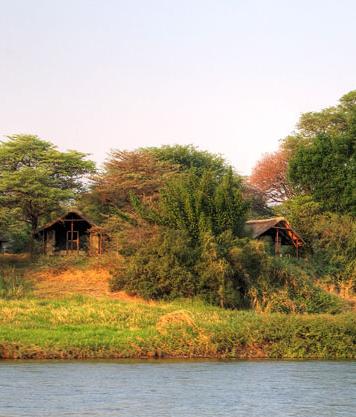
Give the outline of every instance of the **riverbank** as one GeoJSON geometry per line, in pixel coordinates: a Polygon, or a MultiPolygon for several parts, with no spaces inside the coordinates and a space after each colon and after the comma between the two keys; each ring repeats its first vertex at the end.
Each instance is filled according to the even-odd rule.
{"type": "Polygon", "coordinates": [[[230,311],[208,306],[199,302],[149,303],[104,299],[82,296],[76,296],[66,299],[44,299],[0,300],[0,359],[73,359],[128,358],[282,358],[355,359],[356,317],[354,312],[332,315],[258,314],[254,312],[230,311]]]}

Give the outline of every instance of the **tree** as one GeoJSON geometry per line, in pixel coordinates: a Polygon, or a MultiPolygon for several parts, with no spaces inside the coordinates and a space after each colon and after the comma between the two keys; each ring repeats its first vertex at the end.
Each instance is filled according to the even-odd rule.
{"type": "Polygon", "coordinates": [[[327,108],[319,112],[310,112],[302,114],[298,123],[296,132],[283,139],[277,152],[265,155],[256,165],[249,180],[250,184],[265,194],[268,202],[281,203],[297,195],[311,195],[315,201],[324,202],[324,209],[335,210],[341,212],[354,212],[355,198],[355,153],[356,131],[356,90],[341,97],[338,105],[327,108]]]}
{"type": "Polygon", "coordinates": [[[298,124],[298,132],[292,137],[297,145],[290,158],[288,170],[288,177],[298,194],[310,194],[315,201],[320,203],[323,209],[344,213],[356,214],[356,158],[355,154],[356,134],[356,90],[350,92],[342,97],[337,105],[318,112],[310,112],[302,115],[298,124]]]}
{"type": "Polygon", "coordinates": [[[356,96],[356,90],[353,90],[340,98],[338,105],[327,108],[319,112],[309,112],[302,114],[297,126],[297,136],[307,142],[307,139],[316,137],[317,135],[324,134],[333,136],[342,134],[355,128],[356,96]]]}
{"type": "Polygon", "coordinates": [[[312,196],[315,201],[320,202],[324,210],[328,210],[343,213],[348,213],[356,215],[356,156],[355,152],[356,136],[350,132],[346,132],[342,135],[334,136],[324,134],[316,136],[309,145],[301,146],[289,163],[289,177],[296,188],[303,192],[312,196]]]}
{"type": "Polygon", "coordinates": [[[294,195],[294,190],[287,176],[288,164],[290,153],[287,149],[282,148],[273,153],[265,154],[261,160],[257,162],[249,179],[249,183],[258,189],[265,195],[267,202],[274,203],[280,203],[288,199],[294,195]]]}
{"type": "Polygon", "coordinates": [[[1,142],[0,147],[0,204],[5,207],[18,210],[21,220],[30,225],[32,238],[42,219],[59,209],[63,204],[72,201],[84,187],[83,178],[88,174],[93,172],[95,167],[93,162],[86,160],[86,154],[75,151],[60,152],[54,145],[33,135],[14,135],[8,137],[7,141],[1,142]]]}
{"type": "Polygon", "coordinates": [[[132,212],[130,200],[130,194],[134,194],[146,202],[157,199],[159,189],[178,171],[177,167],[168,162],[158,160],[148,153],[141,151],[125,151],[115,150],[110,153],[108,158],[104,165],[103,170],[92,178],[92,183],[89,192],[82,196],[80,203],[93,217],[100,221],[107,217],[120,213],[128,212],[132,212]]]}
{"type": "Polygon", "coordinates": [[[199,243],[204,233],[208,232],[216,236],[230,229],[234,236],[239,235],[243,228],[248,207],[248,203],[243,199],[241,182],[230,169],[223,177],[217,178],[211,170],[199,175],[193,170],[175,177],[164,186],[160,192],[158,206],[153,210],[142,203],[134,195],[132,201],[138,213],[149,221],[178,230],[183,231],[199,243]]]}
{"type": "Polygon", "coordinates": [[[0,236],[5,238],[7,240],[10,247],[11,251],[17,253],[25,251],[29,246],[30,228],[29,224],[23,222],[20,218],[21,214],[21,210],[17,209],[12,209],[2,206],[0,208],[0,236]]]}
{"type": "Polygon", "coordinates": [[[180,171],[187,171],[194,169],[197,174],[202,175],[207,170],[214,172],[218,176],[222,176],[228,171],[229,167],[228,165],[220,155],[213,154],[207,151],[200,150],[192,145],[163,145],[165,146],[157,147],[144,148],[141,150],[151,155],[158,160],[168,162],[179,167],[180,171]]]}

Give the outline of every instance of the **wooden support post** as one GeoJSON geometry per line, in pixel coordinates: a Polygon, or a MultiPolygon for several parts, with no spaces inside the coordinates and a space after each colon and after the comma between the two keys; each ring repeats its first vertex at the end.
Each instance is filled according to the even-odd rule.
{"type": "Polygon", "coordinates": [[[277,227],[276,231],[275,246],[275,254],[276,256],[280,254],[279,236],[279,230],[277,227]]]}
{"type": "Polygon", "coordinates": [[[73,250],[73,246],[74,232],[73,234],[74,230],[74,223],[75,222],[71,221],[71,232],[70,237],[71,235],[70,243],[71,241],[71,248],[70,246],[71,251],[73,250]]]}

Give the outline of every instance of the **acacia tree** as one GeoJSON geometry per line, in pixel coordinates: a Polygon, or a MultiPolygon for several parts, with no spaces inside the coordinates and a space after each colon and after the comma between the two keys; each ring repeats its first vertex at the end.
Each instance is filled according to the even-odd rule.
{"type": "Polygon", "coordinates": [[[82,199],[81,204],[87,208],[93,217],[101,220],[105,217],[117,214],[132,212],[131,208],[130,195],[133,194],[145,202],[157,200],[160,189],[173,177],[194,168],[197,175],[201,175],[207,170],[213,171],[216,176],[220,176],[227,172],[228,167],[222,157],[199,150],[191,145],[174,145],[139,149],[134,151],[115,150],[110,153],[101,172],[94,177],[90,191],[82,199]]]}
{"type": "Polygon", "coordinates": [[[219,155],[214,154],[207,151],[203,151],[192,145],[166,145],[159,147],[153,147],[143,148],[142,151],[151,155],[157,160],[170,163],[178,167],[180,171],[185,171],[193,169],[195,170],[196,174],[201,175],[208,170],[213,172],[217,176],[223,176],[229,169],[229,167],[225,160],[219,155]]]}
{"type": "Polygon", "coordinates": [[[329,107],[318,112],[309,112],[302,114],[298,123],[296,135],[307,143],[309,138],[312,139],[321,134],[335,136],[342,134],[351,129],[355,129],[356,94],[356,90],[353,90],[341,97],[338,104],[335,106],[329,107]]]}
{"type": "Polygon", "coordinates": [[[158,191],[173,174],[177,171],[177,167],[168,162],[158,160],[148,153],[143,151],[127,151],[113,150],[104,165],[103,171],[94,177],[91,189],[92,196],[100,205],[122,210],[128,209],[130,205],[130,192],[144,199],[153,199],[158,195],[158,191]]]}
{"type": "Polygon", "coordinates": [[[252,174],[249,179],[249,183],[264,194],[268,202],[280,203],[290,198],[294,195],[294,190],[287,176],[288,163],[290,152],[286,149],[281,148],[277,152],[266,154],[257,163],[253,170],[252,174]]]}
{"type": "Polygon", "coordinates": [[[13,135],[0,144],[0,204],[10,209],[17,209],[22,221],[30,224],[32,239],[41,220],[60,208],[62,204],[70,201],[75,198],[77,194],[83,190],[83,176],[94,172],[95,166],[93,162],[86,159],[86,154],[75,151],[60,152],[52,143],[45,141],[34,135],[13,135]]]}

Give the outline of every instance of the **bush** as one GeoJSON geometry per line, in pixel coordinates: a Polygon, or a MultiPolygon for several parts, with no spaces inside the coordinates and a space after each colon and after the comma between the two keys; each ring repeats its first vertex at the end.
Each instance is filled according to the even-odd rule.
{"type": "Polygon", "coordinates": [[[197,286],[196,277],[194,273],[195,251],[189,244],[189,239],[180,232],[167,231],[147,242],[136,251],[134,255],[128,257],[127,264],[124,269],[117,269],[113,271],[113,277],[111,281],[111,287],[112,291],[125,290],[130,293],[139,295],[145,298],[160,299],[171,299],[179,297],[191,297],[195,295],[197,286]]]}
{"type": "Polygon", "coordinates": [[[313,279],[314,272],[305,261],[286,257],[280,258],[268,255],[264,242],[254,240],[234,238],[231,232],[225,232],[216,238],[208,232],[203,236],[201,246],[195,246],[192,240],[182,232],[165,229],[155,237],[139,248],[133,255],[126,258],[126,267],[114,270],[110,288],[114,291],[121,290],[150,299],[172,299],[184,297],[198,297],[212,304],[227,308],[253,308],[259,311],[294,313],[337,313],[343,309],[343,304],[338,297],[331,295],[317,286],[313,279]]]}
{"type": "Polygon", "coordinates": [[[313,279],[314,271],[310,269],[304,260],[299,260],[288,258],[269,257],[267,267],[261,275],[259,280],[250,288],[250,294],[255,308],[261,311],[291,313],[338,313],[343,310],[344,304],[338,297],[330,294],[318,287],[313,279]]]}
{"type": "Polygon", "coordinates": [[[278,213],[287,217],[301,234],[306,242],[304,252],[310,266],[314,268],[314,276],[318,278],[323,282],[328,284],[332,284],[337,288],[347,285],[356,290],[356,223],[353,216],[327,212],[322,212],[320,205],[312,200],[310,196],[304,196],[302,197],[296,197],[278,207],[278,213]]]}

